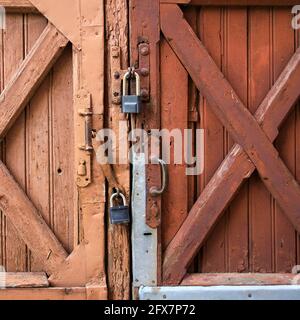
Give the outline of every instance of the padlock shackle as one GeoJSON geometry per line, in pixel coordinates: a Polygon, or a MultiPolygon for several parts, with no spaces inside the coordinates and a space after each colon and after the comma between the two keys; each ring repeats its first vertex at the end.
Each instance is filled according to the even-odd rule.
{"type": "Polygon", "coordinates": [[[110,206],[111,208],[115,206],[114,205],[113,200],[117,197],[121,197],[123,201],[123,205],[126,206],[127,206],[127,204],[126,197],[121,193],[116,193],[112,194],[112,195],[110,199],[110,206]]]}
{"type": "MultiPolygon", "coordinates": [[[[134,77],[136,81],[136,96],[140,96],[141,94],[141,90],[140,77],[138,73],[134,71],[134,77]]],[[[127,85],[128,79],[129,79],[131,75],[131,71],[127,71],[129,72],[126,72],[123,78],[123,96],[127,95],[127,85]]]]}

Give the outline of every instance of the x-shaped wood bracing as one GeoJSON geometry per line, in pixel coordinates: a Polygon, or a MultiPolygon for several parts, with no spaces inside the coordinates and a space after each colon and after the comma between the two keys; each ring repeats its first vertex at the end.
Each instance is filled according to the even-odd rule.
{"type": "MultiPolygon", "coordinates": [[[[57,269],[66,259],[68,255],[59,241],[43,219],[35,207],[1,161],[0,162],[0,208],[9,219],[16,229],[23,240],[36,257],[44,266],[44,270],[49,274],[54,273],[57,269]]],[[[49,23],[17,71],[0,96],[0,138],[2,139],[30,100],[38,87],[63,51],[68,43],[68,39],[57,30],[53,25],[49,23]]]]}
{"type": "Polygon", "coordinates": [[[189,73],[195,84],[200,91],[206,98],[210,106],[237,143],[232,149],[192,209],[185,221],[167,249],[165,255],[163,273],[164,283],[174,285],[179,284],[185,275],[189,265],[203,244],[212,229],[234,196],[244,180],[250,177],[256,168],[264,183],[293,224],[296,230],[300,232],[300,187],[281,159],[272,143],[278,135],[278,128],[300,95],[298,85],[300,78],[300,51],[298,50],[280,77],[263,102],[254,116],[248,111],[224,76],[210,56],[202,43],[184,18],[181,10],[177,5],[165,4],[161,6],[161,28],[168,42],[189,73]]]}

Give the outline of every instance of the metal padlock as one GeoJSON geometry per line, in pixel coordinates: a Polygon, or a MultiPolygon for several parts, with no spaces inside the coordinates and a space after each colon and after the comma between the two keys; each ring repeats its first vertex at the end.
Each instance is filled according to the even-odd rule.
{"type": "Polygon", "coordinates": [[[137,114],[141,112],[141,90],[140,77],[138,73],[137,72],[133,72],[136,83],[136,91],[135,95],[128,95],[127,92],[128,84],[128,80],[131,74],[130,70],[129,72],[128,72],[124,75],[123,82],[122,106],[122,112],[124,113],[133,114],[137,114]]]}
{"type": "Polygon", "coordinates": [[[129,208],[127,205],[125,196],[121,193],[113,193],[110,199],[110,218],[111,224],[129,224],[130,222],[129,208]],[[123,201],[123,206],[114,206],[114,199],[118,197],[121,197],[123,201]]]}

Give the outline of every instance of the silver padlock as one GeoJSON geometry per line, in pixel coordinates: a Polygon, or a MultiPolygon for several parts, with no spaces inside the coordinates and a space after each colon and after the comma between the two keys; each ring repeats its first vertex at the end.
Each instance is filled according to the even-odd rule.
{"type": "Polygon", "coordinates": [[[130,223],[130,219],[129,208],[127,205],[125,196],[121,193],[113,193],[110,199],[110,218],[111,224],[117,224],[115,225],[124,224],[128,224],[130,223]],[[116,197],[121,197],[123,201],[123,205],[121,206],[114,206],[114,201],[116,197]]]}
{"type": "Polygon", "coordinates": [[[137,114],[141,112],[141,90],[140,77],[138,73],[136,72],[133,73],[136,83],[136,91],[135,95],[128,95],[127,91],[129,86],[129,82],[128,80],[130,77],[131,73],[129,70],[124,76],[123,80],[123,84],[122,105],[122,112],[124,113],[133,114],[137,114]]]}

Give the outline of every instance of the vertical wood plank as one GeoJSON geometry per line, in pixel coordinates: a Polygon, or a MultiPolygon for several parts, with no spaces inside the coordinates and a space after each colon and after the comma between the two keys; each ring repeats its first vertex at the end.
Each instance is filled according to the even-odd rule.
{"type": "Polygon", "coordinates": [[[69,252],[73,249],[74,239],[74,176],[75,176],[73,163],[75,162],[74,157],[74,132],[73,125],[74,121],[73,114],[73,93],[72,70],[72,54],[71,47],[69,45],[53,68],[51,88],[50,96],[51,102],[50,122],[52,125],[50,132],[52,137],[51,142],[52,159],[51,168],[52,198],[53,222],[53,229],[58,238],[63,244],[65,249],[69,252]]]}
{"type": "MultiPolygon", "coordinates": [[[[296,234],[294,228],[280,207],[276,203],[275,210],[274,231],[275,237],[274,239],[275,243],[274,262],[275,266],[274,271],[283,273],[286,272],[291,272],[293,267],[296,265],[296,259],[295,255],[296,249],[296,234]]],[[[294,41],[294,32],[290,25],[290,9],[281,8],[274,8],[273,17],[273,38],[274,44],[273,48],[274,62],[274,69],[273,80],[276,80],[292,56],[295,48],[294,41]]],[[[278,150],[281,157],[291,172],[295,175],[296,143],[296,134],[295,130],[296,112],[293,110],[281,128],[276,144],[278,150]]]]}
{"type": "MultiPolygon", "coordinates": [[[[49,133],[48,122],[48,103],[49,81],[49,77],[47,77],[38,89],[35,94],[26,110],[26,145],[27,193],[28,195],[42,215],[46,222],[50,225],[49,206],[50,202],[49,195],[49,148],[48,137],[49,133]]],[[[39,15],[30,14],[25,16],[24,27],[26,40],[25,45],[26,55],[35,43],[47,24],[47,21],[39,15]]],[[[39,262],[29,253],[28,263],[31,271],[44,271],[39,262]]]]}
{"type": "MultiPolygon", "coordinates": [[[[228,8],[225,20],[226,31],[225,36],[224,65],[223,70],[224,74],[245,105],[247,106],[247,82],[248,78],[247,61],[247,9],[243,8],[228,8]]],[[[227,214],[227,243],[228,249],[226,258],[228,263],[227,272],[248,272],[248,184],[246,183],[240,190],[231,204],[227,214]]],[[[233,141],[228,133],[226,133],[226,152],[227,154],[233,145],[233,141]]]]}
{"type": "MultiPolygon", "coordinates": [[[[224,129],[221,123],[211,110],[209,104],[204,100],[201,122],[205,137],[205,168],[204,174],[200,176],[200,184],[203,188],[207,184],[224,158],[224,138],[223,140],[224,129]]],[[[222,9],[216,8],[203,8],[200,12],[199,23],[200,37],[213,59],[220,68],[222,67],[222,61],[221,57],[222,49],[222,41],[221,37],[222,31],[222,9]]],[[[202,272],[222,272],[226,269],[225,262],[225,219],[224,216],[215,228],[203,248],[202,259],[202,264],[200,268],[202,272]]]]}
{"type": "MultiPolygon", "coordinates": [[[[172,131],[174,129],[179,129],[184,137],[184,130],[188,125],[188,84],[189,84],[187,72],[186,71],[167,42],[164,40],[161,41],[161,122],[161,129],[172,131]]],[[[168,166],[169,180],[168,191],[163,194],[162,199],[162,206],[164,210],[164,214],[162,218],[162,245],[164,250],[173,238],[184,221],[188,213],[188,180],[186,174],[186,166],[183,164],[174,164],[174,149],[174,144],[179,142],[171,138],[171,142],[163,146],[166,150],[170,149],[170,163],[168,166]]],[[[180,151],[183,155],[183,150],[180,151]]]]}
{"type": "MultiPolygon", "coordinates": [[[[130,272],[131,261],[130,254],[130,227],[125,225],[115,226],[111,225],[108,218],[108,223],[107,227],[108,231],[107,237],[108,257],[108,284],[109,298],[116,300],[129,300],[131,291],[130,289],[131,285],[130,272]]],[[[126,0],[109,0],[106,4],[106,27],[109,47],[107,54],[107,60],[110,61],[111,57],[111,46],[119,46],[121,53],[121,65],[122,69],[126,70],[129,64],[128,57],[129,44],[128,33],[128,5],[126,0]]],[[[119,126],[119,121],[127,121],[126,116],[121,113],[120,106],[112,104],[112,97],[109,95],[108,99],[109,103],[109,108],[107,117],[110,119],[108,125],[115,133],[119,142],[119,138],[126,139],[126,136],[120,137],[119,126]]],[[[128,201],[130,197],[130,166],[125,165],[114,165],[113,169],[119,184],[124,188],[128,201]]],[[[108,65],[107,72],[108,79],[112,81],[111,74],[110,65],[108,65]]],[[[113,191],[110,186],[108,189],[108,198],[113,191]]],[[[111,94],[111,88],[109,84],[106,91],[111,94]]],[[[119,146],[114,146],[118,154],[119,146]]],[[[129,132],[129,122],[127,122],[127,129],[129,132]]],[[[122,140],[123,145],[128,142],[122,140]]]]}
{"type": "MultiPolygon", "coordinates": [[[[269,8],[251,8],[249,11],[249,75],[249,108],[252,113],[256,111],[263,98],[264,98],[271,86],[272,62],[272,57],[270,53],[272,49],[272,16],[269,8]]],[[[250,258],[251,272],[272,272],[272,252],[273,248],[272,235],[272,217],[271,198],[270,194],[261,181],[257,173],[254,173],[250,180],[249,191],[250,233],[250,258]]]]}
{"type": "MultiPolygon", "coordinates": [[[[24,57],[23,47],[24,43],[23,30],[23,14],[8,14],[6,18],[7,27],[4,33],[4,85],[8,82],[21,63],[24,57]]],[[[5,137],[5,161],[8,168],[22,187],[26,189],[26,180],[25,165],[26,161],[25,148],[25,110],[5,137]]],[[[27,271],[27,251],[26,246],[17,234],[11,223],[5,218],[3,221],[6,227],[5,234],[5,265],[7,271],[27,271]]]]}

